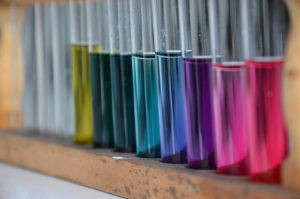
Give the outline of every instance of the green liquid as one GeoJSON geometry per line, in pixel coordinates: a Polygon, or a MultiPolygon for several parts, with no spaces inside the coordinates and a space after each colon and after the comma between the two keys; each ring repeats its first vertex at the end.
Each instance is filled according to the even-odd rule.
{"type": "Polygon", "coordinates": [[[114,147],[116,151],[127,152],[135,152],[135,136],[134,113],[133,92],[132,69],[132,55],[111,55],[111,68],[112,90],[112,96],[113,116],[114,138],[114,147]]]}
{"type": "Polygon", "coordinates": [[[132,57],[133,82],[134,88],[134,96],[135,124],[136,134],[137,156],[144,157],[160,157],[160,139],[159,120],[158,105],[157,86],[156,63],[155,55],[145,57],[136,55],[132,57]]]}
{"type": "Polygon", "coordinates": [[[75,129],[74,142],[82,144],[88,144],[92,143],[92,119],[91,100],[90,77],[89,62],[88,45],[72,45],[72,67],[73,71],[72,75],[74,103],[74,112],[75,116],[74,119],[75,125],[75,129]]]}
{"type": "Polygon", "coordinates": [[[92,91],[93,123],[93,142],[94,146],[101,147],[113,147],[113,135],[112,112],[111,85],[110,68],[110,55],[107,53],[90,53],[90,58],[91,80],[92,91]]]}

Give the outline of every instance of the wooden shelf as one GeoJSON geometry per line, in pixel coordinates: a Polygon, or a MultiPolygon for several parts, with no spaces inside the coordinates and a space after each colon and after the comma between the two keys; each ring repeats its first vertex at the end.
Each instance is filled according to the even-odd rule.
{"type": "Polygon", "coordinates": [[[161,163],[159,159],[153,159],[137,158],[134,154],[122,153],[116,153],[109,149],[94,149],[88,146],[79,146],[75,145],[69,140],[64,140],[44,135],[39,135],[33,132],[12,132],[0,131],[0,161],[26,168],[90,187],[117,195],[130,198],[162,198],[169,199],[184,198],[188,199],[195,198],[216,199],[251,198],[256,199],[260,198],[267,199],[289,199],[300,198],[300,195],[289,191],[277,185],[255,184],[247,181],[247,177],[237,177],[218,175],[213,171],[187,169],[185,165],[180,165],[161,163]]]}

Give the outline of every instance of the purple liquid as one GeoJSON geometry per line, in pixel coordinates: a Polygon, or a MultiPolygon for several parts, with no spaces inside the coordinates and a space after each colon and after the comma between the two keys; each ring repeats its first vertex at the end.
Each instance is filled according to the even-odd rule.
{"type": "Polygon", "coordinates": [[[213,114],[212,85],[212,76],[211,57],[200,57],[198,58],[184,58],[183,64],[184,70],[184,80],[185,86],[184,90],[185,104],[186,131],[187,139],[187,146],[188,166],[191,168],[212,169],[216,168],[215,155],[214,130],[213,114]]]}

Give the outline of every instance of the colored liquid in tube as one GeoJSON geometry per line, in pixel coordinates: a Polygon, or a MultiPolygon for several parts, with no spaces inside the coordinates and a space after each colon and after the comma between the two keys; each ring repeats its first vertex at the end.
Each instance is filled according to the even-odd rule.
{"type": "Polygon", "coordinates": [[[282,76],[283,60],[279,58],[270,58],[266,57],[264,58],[259,58],[247,61],[246,63],[249,69],[249,74],[248,105],[249,132],[250,146],[250,172],[252,181],[257,181],[273,183],[279,183],[281,179],[280,174],[281,164],[287,153],[287,137],[283,114],[281,96],[282,76]]]}
{"type": "Polygon", "coordinates": [[[112,96],[113,118],[114,140],[114,145],[115,151],[124,152],[135,152],[136,148],[135,141],[135,130],[134,113],[133,90],[132,65],[132,54],[117,54],[115,55],[111,55],[111,69],[112,91],[112,96]]]}
{"type": "Polygon", "coordinates": [[[248,139],[247,128],[246,105],[246,68],[243,62],[229,62],[222,65],[213,65],[213,93],[214,111],[215,131],[217,155],[217,167],[218,173],[225,174],[229,174],[244,175],[248,174],[248,139]]]}
{"type": "Polygon", "coordinates": [[[184,163],[187,161],[186,150],[186,136],[185,129],[184,106],[183,74],[181,52],[176,52],[162,53],[158,52],[160,53],[156,53],[158,81],[158,91],[159,107],[160,129],[162,161],[170,163],[184,163]]]}
{"type": "Polygon", "coordinates": [[[159,118],[158,109],[157,86],[156,63],[155,54],[147,56],[143,55],[134,55],[132,58],[133,82],[134,88],[134,102],[136,135],[137,155],[141,157],[160,157],[160,147],[159,118]]]}
{"type": "Polygon", "coordinates": [[[93,145],[97,147],[113,147],[113,131],[112,112],[111,89],[110,62],[110,56],[108,52],[91,52],[90,55],[91,82],[92,92],[93,121],[93,145]]]}
{"type": "Polygon", "coordinates": [[[214,125],[213,118],[213,110],[212,87],[212,74],[211,57],[199,57],[195,58],[184,58],[183,61],[185,88],[184,87],[185,95],[185,109],[186,125],[187,145],[188,167],[193,168],[212,169],[216,168],[215,157],[214,125]]]}
{"type": "Polygon", "coordinates": [[[72,73],[73,79],[72,78],[73,85],[74,107],[74,111],[75,117],[74,119],[75,127],[74,143],[91,144],[92,142],[92,114],[91,99],[90,76],[89,62],[88,45],[74,44],[76,45],[72,45],[72,63],[73,75],[72,73]]]}

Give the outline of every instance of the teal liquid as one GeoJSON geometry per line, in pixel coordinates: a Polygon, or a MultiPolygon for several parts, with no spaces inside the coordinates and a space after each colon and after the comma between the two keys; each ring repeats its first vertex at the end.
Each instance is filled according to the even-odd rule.
{"type": "Polygon", "coordinates": [[[135,118],[136,140],[136,144],[137,156],[144,157],[160,157],[160,141],[159,120],[158,105],[157,88],[156,63],[155,55],[145,57],[137,55],[132,56],[133,88],[134,86],[134,104],[135,118]]]}
{"type": "Polygon", "coordinates": [[[110,64],[110,55],[107,53],[90,53],[90,63],[91,77],[92,99],[92,105],[93,111],[92,109],[93,129],[93,145],[96,147],[113,147],[113,134],[112,113],[111,90],[110,64]]]}
{"type": "Polygon", "coordinates": [[[123,55],[115,54],[117,55],[111,55],[111,68],[112,90],[112,97],[113,117],[114,147],[115,151],[124,152],[135,152],[136,148],[135,141],[135,133],[134,114],[133,91],[132,66],[132,56],[127,54],[123,55]]]}

